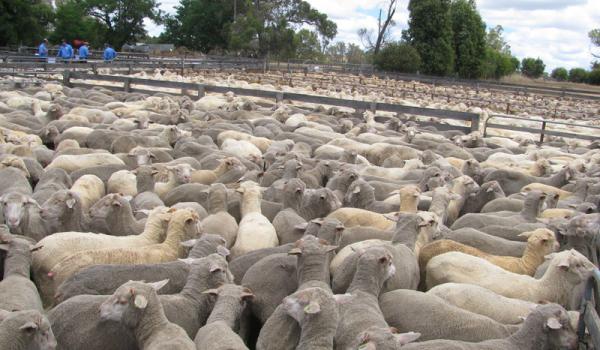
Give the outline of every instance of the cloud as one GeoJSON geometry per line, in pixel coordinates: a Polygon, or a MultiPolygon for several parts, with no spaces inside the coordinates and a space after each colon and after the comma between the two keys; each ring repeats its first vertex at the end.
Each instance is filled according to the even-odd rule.
{"type": "MultiPolygon", "coordinates": [[[[543,59],[549,72],[556,67],[563,66],[567,68],[580,67],[588,68],[593,58],[590,52],[590,42],[586,34],[592,29],[600,26],[600,7],[597,0],[477,0],[477,4],[483,19],[489,27],[501,24],[505,31],[505,38],[511,47],[513,54],[520,58],[527,57],[539,57],[543,59]]],[[[357,33],[358,29],[364,27],[375,31],[377,27],[377,19],[378,9],[386,6],[387,0],[306,0],[315,8],[329,16],[338,26],[338,35],[334,40],[361,44],[357,33]]],[[[400,39],[401,31],[407,28],[408,14],[406,1],[400,1],[394,19],[396,26],[391,29],[392,39],[400,39]]],[[[179,0],[162,0],[160,8],[167,13],[174,13],[174,7],[178,5],[179,0]]],[[[147,30],[153,35],[158,35],[164,28],[145,21],[147,30]]]]}

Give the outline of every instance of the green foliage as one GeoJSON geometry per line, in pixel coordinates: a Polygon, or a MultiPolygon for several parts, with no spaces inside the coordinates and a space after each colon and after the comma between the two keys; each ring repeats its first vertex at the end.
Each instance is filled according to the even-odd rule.
{"type": "Polygon", "coordinates": [[[410,12],[409,19],[409,28],[404,34],[405,39],[417,50],[422,60],[422,72],[426,74],[443,75],[449,74],[453,72],[454,64],[454,51],[452,45],[452,30],[451,21],[449,13],[450,0],[410,0],[408,6],[410,12]]]}
{"type": "Polygon", "coordinates": [[[594,29],[589,32],[588,35],[590,39],[595,46],[600,46],[600,28],[596,28],[598,29],[594,29]]]}
{"type": "Polygon", "coordinates": [[[406,73],[415,73],[419,70],[421,63],[421,59],[417,50],[408,44],[400,42],[398,43],[391,43],[384,46],[374,58],[374,63],[377,68],[387,71],[394,71],[406,73]]]}
{"type": "Polygon", "coordinates": [[[55,28],[49,38],[51,42],[58,43],[63,39],[70,41],[77,39],[88,41],[94,47],[99,47],[103,44],[104,34],[107,28],[93,18],[86,15],[86,9],[84,5],[81,1],[69,0],[58,5],[55,16],[55,28]]]}
{"type": "Polygon", "coordinates": [[[521,65],[521,70],[522,74],[528,77],[533,78],[538,78],[543,76],[545,68],[545,64],[543,62],[540,58],[535,59],[533,58],[523,58],[521,65]]]}
{"type": "Polygon", "coordinates": [[[158,7],[156,0],[83,0],[87,13],[102,23],[106,28],[106,32],[104,36],[105,41],[112,44],[118,51],[124,43],[131,43],[146,36],[146,32],[144,28],[144,19],[148,18],[157,23],[161,23],[162,19],[162,14],[158,7]]]}
{"type": "Polygon", "coordinates": [[[475,3],[467,0],[454,0],[450,7],[450,16],[452,24],[453,40],[453,45],[455,56],[455,70],[461,78],[479,78],[483,59],[485,55],[485,37],[486,39],[485,25],[475,7],[475,3]]]}
{"type": "Polygon", "coordinates": [[[585,69],[581,68],[572,68],[569,72],[569,81],[577,83],[584,83],[588,80],[588,76],[589,74],[585,69]]]}
{"type": "Polygon", "coordinates": [[[481,70],[481,77],[485,79],[500,79],[501,77],[509,75],[515,72],[519,66],[519,62],[517,58],[512,56],[509,54],[498,51],[488,46],[485,51],[485,56],[482,63],[481,70]]]}
{"type": "Polygon", "coordinates": [[[229,37],[228,31],[223,29],[227,28],[233,20],[233,7],[231,2],[219,0],[181,0],[179,6],[177,6],[175,15],[169,16],[165,19],[165,31],[163,35],[165,41],[171,42],[177,46],[185,46],[186,48],[206,52],[219,48],[226,48],[229,37]]]}
{"type": "Polygon", "coordinates": [[[345,59],[347,63],[356,64],[362,64],[367,62],[368,58],[366,54],[358,45],[351,43],[347,45],[346,58],[347,59],[345,59]]]}
{"type": "Polygon", "coordinates": [[[594,85],[600,85],[600,69],[595,69],[591,71],[588,76],[588,83],[594,85]]]}
{"type": "Polygon", "coordinates": [[[0,0],[0,46],[15,45],[23,44],[28,45],[39,45],[42,39],[46,36],[48,27],[53,18],[53,11],[46,1],[38,0],[0,0]]]}
{"type": "Polygon", "coordinates": [[[321,45],[317,34],[306,29],[302,29],[297,33],[295,35],[295,44],[297,45],[296,54],[296,58],[304,60],[320,60],[322,57],[321,49],[321,45]]]}
{"type": "Polygon", "coordinates": [[[556,80],[559,81],[565,81],[567,80],[569,76],[568,72],[565,68],[561,67],[557,67],[559,68],[555,68],[551,73],[551,77],[556,80]]]}
{"type": "Polygon", "coordinates": [[[511,52],[510,47],[507,43],[502,36],[504,30],[501,25],[497,25],[497,26],[489,30],[486,36],[486,40],[487,46],[501,53],[510,54],[511,52]]]}
{"type": "Polygon", "coordinates": [[[361,64],[367,62],[367,56],[363,50],[357,45],[352,43],[336,42],[335,44],[328,46],[325,52],[325,59],[330,62],[344,62],[354,64],[361,64]]]}

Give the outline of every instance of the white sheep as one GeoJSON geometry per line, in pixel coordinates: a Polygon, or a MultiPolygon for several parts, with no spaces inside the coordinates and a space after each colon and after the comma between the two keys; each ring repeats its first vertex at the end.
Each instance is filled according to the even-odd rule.
{"type": "Polygon", "coordinates": [[[61,155],[55,158],[46,168],[48,169],[57,168],[61,168],[69,173],[85,168],[103,165],[125,165],[125,163],[118,157],[112,154],[104,153],[91,153],[93,154],[71,155],[61,155]]]}
{"type": "Polygon", "coordinates": [[[120,193],[126,196],[130,196],[134,197],[138,193],[137,188],[137,180],[136,176],[131,171],[127,170],[121,170],[113,173],[110,177],[107,182],[107,193],[120,193]]]}
{"type": "Polygon", "coordinates": [[[77,194],[81,201],[82,209],[85,213],[90,209],[92,205],[102,198],[105,194],[105,187],[103,181],[95,175],[88,174],[82,176],[74,182],[71,188],[71,191],[77,194]]]}

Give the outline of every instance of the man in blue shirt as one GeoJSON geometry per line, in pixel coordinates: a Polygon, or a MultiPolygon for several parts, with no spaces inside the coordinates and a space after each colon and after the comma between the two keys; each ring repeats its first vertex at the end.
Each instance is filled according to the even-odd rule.
{"type": "Polygon", "coordinates": [[[44,39],[42,43],[39,45],[38,50],[38,56],[44,58],[48,57],[48,50],[47,46],[48,44],[48,40],[46,39],[44,39]]]}
{"type": "Polygon", "coordinates": [[[111,61],[115,59],[117,55],[116,51],[108,44],[105,44],[105,50],[103,56],[104,60],[107,61],[111,61]]]}
{"type": "Polygon", "coordinates": [[[64,60],[68,60],[72,58],[73,56],[73,50],[72,46],[67,43],[65,39],[64,38],[58,52],[57,58],[58,57],[64,60]]]}
{"type": "Polygon", "coordinates": [[[79,55],[79,59],[82,61],[87,61],[89,54],[88,43],[84,41],[83,45],[81,45],[78,51],[79,55]]]}

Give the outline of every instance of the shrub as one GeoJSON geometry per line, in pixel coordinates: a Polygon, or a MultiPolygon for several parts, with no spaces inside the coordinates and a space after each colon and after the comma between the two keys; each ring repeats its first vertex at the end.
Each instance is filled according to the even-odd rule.
{"type": "Polygon", "coordinates": [[[568,78],[568,72],[565,68],[559,67],[557,68],[556,68],[552,71],[551,76],[554,79],[558,81],[566,81],[568,78]]]}
{"type": "Polygon", "coordinates": [[[572,68],[569,72],[569,81],[577,83],[584,83],[587,81],[589,73],[584,69],[582,68],[572,68]]]}
{"type": "Polygon", "coordinates": [[[399,42],[397,43],[391,43],[385,46],[374,58],[374,63],[377,68],[387,71],[393,71],[407,73],[416,73],[419,69],[421,65],[421,59],[416,49],[405,43],[399,42]]]}

